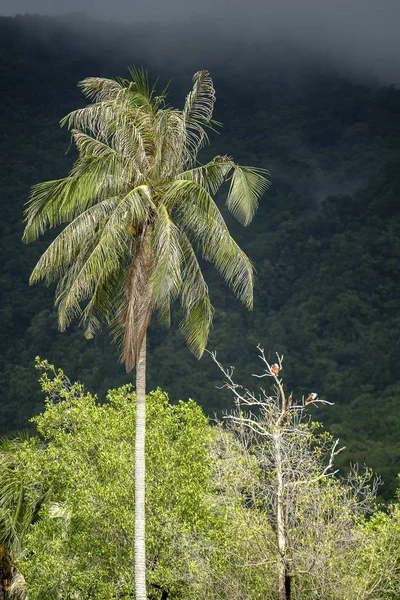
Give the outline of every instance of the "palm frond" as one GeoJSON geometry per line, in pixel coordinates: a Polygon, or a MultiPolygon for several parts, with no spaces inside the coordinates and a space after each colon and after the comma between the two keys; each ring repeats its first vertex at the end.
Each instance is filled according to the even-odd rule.
{"type": "Polygon", "coordinates": [[[124,227],[135,227],[136,229],[142,226],[147,220],[151,220],[152,214],[156,211],[156,207],[152,199],[152,195],[150,187],[146,185],[140,185],[128,191],[119,201],[110,218],[110,227],[117,227],[121,225],[124,227]]]}
{"type": "Polygon", "coordinates": [[[241,166],[234,164],[230,187],[226,203],[229,210],[237,220],[246,226],[251,222],[258,207],[258,200],[266,191],[269,187],[270,183],[266,176],[269,171],[253,167],[241,166]]]}
{"type": "Polygon", "coordinates": [[[63,275],[65,271],[75,259],[79,250],[88,238],[93,238],[97,233],[97,227],[105,227],[105,222],[109,219],[119,202],[119,198],[112,198],[103,201],[89,208],[71,222],[54,240],[43,254],[34,268],[30,278],[30,284],[37,283],[40,279],[45,279],[47,284],[49,284],[63,275]]]}
{"type": "Polygon", "coordinates": [[[66,126],[69,130],[76,129],[86,131],[92,133],[100,138],[106,139],[108,135],[108,130],[113,119],[113,114],[114,102],[110,101],[104,101],[96,103],[87,106],[70,112],[60,120],[61,127],[66,126]]]}
{"type": "Polygon", "coordinates": [[[62,179],[49,181],[37,184],[32,187],[30,197],[26,205],[25,216],[26,224],[22,239],[26,243],[36,240],[41,235],[49,228],[51,228],[63,222],[63,218],[60,214],[59,207],[62,202],[66,192],[71,183],[66,177],[62,179]]]}
{"type": "Polygon", "coordinates": [[[227,156],[216,156],[207,164],[196,167],[181,173],[175,178],[185,180],[194,181],[205,189],[211,194],[215,194],[228,178],[230,172],[235,166],[233,160],[227,156]]]}
{"type": "Polygon", "coordinates": [[[121,304],[123,292],[126,288],[127,284],[127,274],[128,264],[121,263],[119,270],[109,273],[105,276],[99,279],[96,284],[90,300],[83,309],[81,315],[80,324],[84,329],[84,334],[87,339],[91,339],[100,330],[103,323],[105,323],[112,326],[115,321],[115,316],[121,304]]]}
{"type": "Polygon", "coordinates": [[[78,83],[78,86],[86,97],[95,102],[102,102],[108,100],[117,98],[123,88],[119,82],[112,79],[93,77],[88,77],[78,83]]]}
{"type": "Polygon", "coordinates": [[[140,107],[134,107],[125,95],[115,100],[109,100],[89,105],[80,109],[75,110],[65,116],[60,122],[61,126],[65,125],[71,130],[75,129],[81,131],[91,134],[98,139],[102,141],[108,141],[115,133],[120,133],[124,134],[130,125],[134,125],[140,133],[145,133],[151,121],[152,114],[140,107]]]}
{"type": "Polygon", "coordinates": [[[79,153],[81,157],[93,158],[104,157],[115,155],[116,151],[115,148],[110,147],[107,143],[101,141],[77,129],[72,129],[71,132],[79,153]]]}
{"type": "Polygon", "coordinates": [[[207,70],[203,70],[195,73],[193,77],[193,87],[191,91],[187,96],[183,110],[184,117],[189,123],[193,121],[200,121],[206,123],[210,121],[212,117],[215,100],[215,92],[212,80],[207,70]]]}
{"type": "Polygon", "coordinates": [[[179,230],[171,218],[165,205],[161,204],[157,212],[152,232],[151,245],[151,250],[153,257],[154,265],[149,282],[151,290],[152,306],[158,310],[166,323],[169,326],[170,310],[170,304],[179,294],[182,284],[182,253],[179,242],[179,230]]]}
{"type": "Polygon", "coordinates": [[[182,271],[182,284],[180,293],[181,299],[181,305],[184,312],[184,317],[180,324],[180,328],[191,351],[200,359],[206,347],[212,322],[213,312],[206,283],[194,251],[189,240],[182,230],[179,234],[179,240],[183,258],[182,271]]]}
{"type": "Polygon", "coordinates": [[[156,210],[152,202],[150,190],[147,186],[138,186],[121,198],[109,198],[89,208],[77,217],[59,234],[40,258],[31,275],[30,284],[35,283],[41,279],[45,279],[48,284],[62,276],[75,260],[85,255],[85,251],[89,251],[90,246],[99,236],[100,232],[113,234],[121,230],[124,237],[128,238],[132,228],[138,229],[148,216],[150,210],[156,210]]]}
{"type": "Polygon", "coordinates": [[[171,186],[167,195],[171,205],[175,208],[177,221],[192,238],[199,242],[203,256],[207,260],[213,263],[241,301],[250,309],[253,304],[253,268],[250,260],[232,238],[221,214],[208,191],[196,182],[188,180],[177,180],[171,186]],[[185,198],[185,202],[181,201],[185,198]]]}
{"type": "Polygon", "coordinates": [[[198,150],[209,140],[206,132],[205,127],[210,125],[212,117],[215,101],[215,92],[212,80],[207,70],[203,70],[194,74],[193,79],[193,88],[187,97],[182,111],[187,130],[187,145],[194,158],[197,154],[198,150]]]}
{"type": "Polygon", "coordinates": [[[92,205],[118,193],[126,187],[133,177],[130,169],[130,165],[115,152],[106,156],[96,157],[84,157],[76,162],[69,176],[63,179],[36,184],[32,188],[30,197],[25,211],[26,223],[23,239],[27,243],[34,240],[48,229],[69,221],[73,219],[92,205]]]}
{"type": "Polygon", "coordinates": [[[71,171],[71,175],[76,177],[84,174],[89,177],[90,167],[99,169],[99,159],[105,163],[108,171],[107,178],[109,185],[112,179],[121,188],[125,184],[136,182],[141,182],[145,170],[148,164],[143,141],[137,128],[132,124],[122,133],[117,129],[106,143],[78,130],[72,130],[72,134],[80,155],[71,171]]]}
{"type": "Polygon", "coordinates": [[[149,166],[149,161],[146,152],[146,148],[148,144],[148,136],[145,125],[141,119],[137,119],[135,124],[132,120],[128,120],[124,127],[116,127],[110,138],[110,143],[112,147],[126,159],[128,159],[133,171],[137,173],[136,179],[139,184],[143,178],[145,173],[149,166]]]}
{"type": "Polygon", "coordinates": [[[187,132],[181,112],[170,109],[157,112],[154,121],[154,138],[155,142],[154,151],[154,161],[152,167],[152,176],[159,181],[168,181],[176,176],[176,173],[183,169],[191,160],[191,155],[186,148],[187,132]]]}
{"type": "Polygon", "coordinates": [[[129,246],[130,234],[126,222],[111,224],[110,218],[103,228],[97,235],[87,239],[85,243],[80,246],[79,251],[72,264],[60,280],[56,292],[56,303],[58,307],[59,325],[61,331],[66,329],[74,317],[82,317],[81,303],[91,298],[99,281],[105,282],[119,271],[121,265],[129,255],[129,246]]]}
{"type": "Polygon", "coordinates": [[[24,480],[24,472],[19,455],[19,451],[24,443],[24,435],[17,438],[3,440],[0,445],[0,544],[6,545],[8,551],[17,556],[22,550],[24,538],[36,516],[45,493],[37,483],[34,489],[29,489],[29,483],[24,480]]]}
{"type": "Polygon", "coordinates": [[[158,80],[151,87],[148,78],[148,73],[142,68],[140,68],[133,66],[128,67],[128,68],[132,81],[127,83],[127,87],[129,90],[129,94],[135,106],[144,106],[152,112],[154,113],[164,104],[164,94],[157,96],[156,91],[158,80]]]}
{"type": "Polygon", "coordinates": [[[190,349],[197,358],[201,358],[205,350],[212,321],[213,309],[208,295],[203,296],[205,297],[199,299],[186,313],[180,324],[180,328],[190,349]]]}

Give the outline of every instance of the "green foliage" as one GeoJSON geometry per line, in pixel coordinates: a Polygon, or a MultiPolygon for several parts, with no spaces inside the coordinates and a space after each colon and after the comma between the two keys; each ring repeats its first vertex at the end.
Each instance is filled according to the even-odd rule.
{"type": "MultiPolygon", "coordinates": [[[[134,393],[129,386],[110,391],[107,404],[102,405],[78,383],[70,384],[62,371],[56,371],[45,361],[38,364],[45,372],[41,379],[42,387],[47,395],[45,412],[35,418],[40,438],[23,443],[18,452],[19,459],[23,461],[22,471],[26,482],[38,481],[48,492],[40,511],[40,519],[32,528],[26,540],[25,555],[19,566],[26,575],[30,598],[52,598],[58,589],[61,597],[104,598],[128,598],[133,590],[133,485],[134,393]]],[[[159,589],[169,590],[173,597],[180,598],[180,590],[190,585],[190,580],[196,577],[195,535],[217,525],[208,503],[211,481],[212,460],[209,450],[211,430],[199,406],[192,401],[170,405],[166,394],[158,390],[148,395],[147,434],[147,541],[151,597],[159,598],[159,589]]]]}
{"type": "MultiPolygon", "coordinates": [[[[133,476],[135,394],[129,386],[109,391],[108,402],[102,405],[78,383],[71,383],[62,370],[57,371],[46,361],[37,361],[37,367],[43,370],[41,389],[47,394],[45,411],[34,419],[40,436],[17,445],[13,452],[19,464],[17,472],[23,479],[20,488],[33,506],[41,499],[39,515],[24,538],[24,552],[19,556],[18,567],[25,576],[29,598],[51,599],[57,592],[61,598],[126,599],[133,594],[134,481],[133,476]]],[[[256,540],[248,526],[252,516],[242,521],[242,503],[248,493],[241,469],[246,459],[238,445],[234,445],[234,455],[224,453],[220,433],[211,428],[200,407],[192,400],[171,405],[166,394],[158,389],[147,396],[146,481],[146,543],[149,598],[159,600],[163,591],[173,600],[182,600],[189,597],[198,600],[228,599],[241,600],[249,593],[258,600],[264,597],[272,577],[258,564],[260,556],[254,544],[256,540]]],[[[264,515],[253,514],[267,536],[272,534],[264,515]]]]}
{"type": "MultiPolygon", "coordinates": [[[[37,367],[42,370],[41,386],[46,395],[45,412],[34,418],[39,436],[4,444],[0,456],[3,467],[1,481],[0,531],[9,523],[8,516],[12,515],[19,546],[14,545],[20,591],[24,591],[24,579],[31,600],[51,600],[56,596],[62,599],[127,600],[134,595],[133,568],[134,499],[133,462],[135,394],[129,385],[109,391],[107,403],[101,404],[79,383],[71,383],[62,370],[55,370],[48,362],[37,360],[37,367]]],[[[149,599],[194,600],[275,600],[279,560],[274,524],[273,497],[267,493],[275,476],[267,459],[270,448],[255,438],[243,449],[243,429],[239,439],[220,425],[212,428],[200,407],[192,400],[171,405],[166,394],[158,389],[147,396],[147,546],[149,599]]],[[[286,503],[292,503],[288,513],[293,600],[320,597],[329,600],[369,598],[376,600],[394,600],[399,594],[398,554],[400,525],[397,505],[385,514],[377,511],[369,520],[363,518],[362,498],[335,477],[320,477],[327,446],[331,443],[328,433],[317,434],[317,423],[305,422],[295,438],[288,428],[286,443],[293,455],[286,455],[286,503]]],[[[357,476],[356,482],[362,492],[363,479],[357,476]]],[[[10,546],[10,537],[1,540],[10,546]]]]}
{"type": "Polygon", "coordinates": [[[370,520],[362,525],[362,530],[365,540],[362,550],[361,560],[355,576],[357,580],[362,582],[365,589],[369,588],[375,591],[376,597],[394,600],[400,596],[400,516],[398,504],[390,507],[387,513],[378,512],[372,516],[370,520]],[[385,593],[380,592],[384,587],[385,593]]]}

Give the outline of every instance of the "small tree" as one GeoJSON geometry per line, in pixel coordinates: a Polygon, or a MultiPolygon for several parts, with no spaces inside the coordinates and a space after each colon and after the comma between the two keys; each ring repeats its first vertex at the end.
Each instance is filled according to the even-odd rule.
{"type": "Polygon", "coordinates": [[[355,466],[346,482],[335,477],[334,458],[342,449],[328,433],[319,433],[320,425],[312,420],[309,406],[330,403],[317,397],[317,393],[310,393],[306,399],[296,401],[291,394],[287,396],[280,376],[282,369],[282,357],[278,356],[276,364],[269,364],[263,350],[259,348],[264,371],[259,377],[272,380],[275,387],[274,396],[262,389],[256,394],[233,382],[233,369],[226,369],[212,356],[226,378],[225,386],[234,394],[236,406],[235,412],[225,415],[225,422],[233,437],[221,436],[225,454],[229,454],[232,440],[239,441],[248,453],[248,469],[243,474],[240,494],[246,485],[247,497],[243,504],[243,516],[256,539],[260,552],[260,562],[270,571],[275,561],[276,587],[269,597],[284,600],[295,598],[359,598],[355,593],[349,593],[349,579],[341,577],[352,566],[359,564],[363,533],[361,529],[364,515],[373,511],[377,480],[371,480],[371,473],[367,470],[361,474],[355,466]],[[254,517],[254,512],[249,507],[267,515],[269,525],[274,531],[274,538],[254,517]],[[255,459],[258,469],[253,469],[255,459]]]}

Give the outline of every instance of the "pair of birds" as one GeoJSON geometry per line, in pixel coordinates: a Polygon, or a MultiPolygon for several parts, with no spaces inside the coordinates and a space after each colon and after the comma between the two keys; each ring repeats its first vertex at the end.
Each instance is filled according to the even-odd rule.
{"type": "MultiPolygon", "coordinates": [[[[308,394],[307,398],[305,400],[305,405],[307,405],[313,402],[317,399],[318,395],[317,393],[313,392],[308,394]]],[[[276,363],[275,363],[271,365],[270,369],[272,373],[277,377],[280,371],[280,366],[276,363]]]]}

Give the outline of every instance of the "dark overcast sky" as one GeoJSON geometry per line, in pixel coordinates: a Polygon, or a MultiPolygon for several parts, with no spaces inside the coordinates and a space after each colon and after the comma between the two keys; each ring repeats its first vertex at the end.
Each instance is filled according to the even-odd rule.
{"type": "Polygon", "coordinates": [[[145,0],[140,2],[132,0],[16,0],[0,0],[0,15],[22,14],[26,12],[53,15],[74,12],[84,12],[93,17],[125,22],[149,21],[176,22],[199,16],[209,19],[227,34],[242,36],[246,39],[288,39],[316,52],[329,52],[340,60],[348,61],[353,65],[368,69],[395,83],[400,83],[400,0],[197,0],[145,0]]]}

